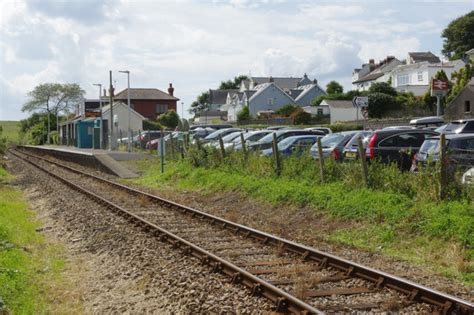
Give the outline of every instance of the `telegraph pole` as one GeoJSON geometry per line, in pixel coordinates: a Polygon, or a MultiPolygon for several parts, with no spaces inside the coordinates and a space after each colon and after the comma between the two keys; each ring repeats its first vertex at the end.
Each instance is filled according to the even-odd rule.
{"type": "Polygon", "coordinates": [[[109,133],[110,133],[109,140],[110,138],[109,145],[109,150],[114,150],[115,148],[115,142],[113,130],[113,123],[114,125],[113,118],[113,99],[114,89],[112,83],[112,72],[110,69],[109,73],[110,83],[109,91],[110,101],[110,111],[109,128],[110,126],[109,133]]]}

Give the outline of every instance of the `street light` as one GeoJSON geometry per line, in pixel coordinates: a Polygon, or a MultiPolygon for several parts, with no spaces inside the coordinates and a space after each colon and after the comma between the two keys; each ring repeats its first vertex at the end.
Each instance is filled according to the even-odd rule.
{"type": "Polygon", "coordinates": [[[128,151],[131,152],[131,129],[130,114],[131,110],[130,106],[130,71],[128,70],[124,70],[126,71],[118,71],[121,73],[126,73],[127,75],[127,90],[128,114],[128,151]]]}
{"type": "Polygon", "coordinates": [[[100,139],[99,143],[100,149],[103,149],[103,125],[102,108],[101,94],[102,88],[102,84],[93,84],[94,86],[98,86],[99,88],[99,97],[100,115],[100,135],[100,139]]]}
{"type": "Polygon", "coordinates": [[[181,102],[182,108],[182,114],[181,119],[184,119],[184,102],[181,102]]]}

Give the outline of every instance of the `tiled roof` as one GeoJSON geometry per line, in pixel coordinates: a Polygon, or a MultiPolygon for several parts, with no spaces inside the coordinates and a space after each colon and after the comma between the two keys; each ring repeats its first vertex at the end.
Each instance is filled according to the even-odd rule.
{"type": "MultiPolygon", "coordinates": [[[[271,79],[272,79],[275,84],[282,89],[288,90],[297,87],[299,82],[304,78],[298,77],[296,78],[292,77],[252,77],[252,79],[256,85],[257,85],[265,83],[269,83],[271,79]]],[[[249,80],[245,80],[245,86],[248,87],[249,85],[249,80]]]]}
{"type": "Polygon", "coordinates": [[[376,80],[378,78],[383,76],[385,74],[382,72],[374,73],[372,72],[360,79],[353,82],[351,83],[357,83],[369,81],[376,80]]]}
{"type": "Polygon", "coordinates": [[[330,106],[328,107],[341,108],[353,108],[353,106],[352,101],[348,100],[323,100],[330,106]]]}
{"type": "MultiPolygon", "coordinates": [[[[158,89],[154,88],[130,88],[130,99],[135,100],[179,100],[179,99],[164,92],[158,89]]],[[[124,89],[124,90],[115,95],[113,99],[122,100],[127,100],[128,96],[128,89],[124,89]]]]}
{"type": "Polygon", "coordinates": [[[411,59],[416,63],[426,61],[430,63],[438,63],[442,61],[435,55],[429,51],[427,52],[409,52],[408,54],[411,59]]]}
{"type": "Polygon", "coordinates": [[[210,89],[209,92],[209,100],[210,104],[225,104],[227,99],[227,94],[230,92],[237,92],[240,90],[236,89],[218,89],[214,90],[210,89]]]}

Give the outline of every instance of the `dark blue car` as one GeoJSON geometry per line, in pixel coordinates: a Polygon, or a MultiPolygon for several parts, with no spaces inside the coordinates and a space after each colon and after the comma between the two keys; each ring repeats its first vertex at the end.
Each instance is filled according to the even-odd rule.
{"type": "MultiPolygon", "coordinates": [[[[309,150],[314,143],[316,143],[318,137],[323,137],[320,135],[301,135],[299,136],[292,136],[284,139],[278,142],[278,150],[281,156],[289,156],[293,154],[298,154],[296,155],[301,156],[304,152],[309,150]]],[[[262,151],[262,156],[272,156],[273,152],[271,147],[262,151]]]]}

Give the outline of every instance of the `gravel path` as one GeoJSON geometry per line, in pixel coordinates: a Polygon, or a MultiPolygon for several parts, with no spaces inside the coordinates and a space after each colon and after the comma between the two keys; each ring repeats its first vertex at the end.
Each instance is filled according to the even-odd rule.
{"type": "Polygon", "coordinates": [[[272,307],[266,299],[251,296],[245,288],[229,284],[226,278],[218,274],[213,274],[196,260],[183,255],[166,244],[160,242],[134,227],[120,217],[114,216],[107,210],[53,179],[47,177],[40,171],[26,163],[15,160],[7,163],[8,170],[17,176],[16,184],[23,189],[31,206],[37,213],[44,227],[40,232],[63,243],[65,247],[68,263],[64,275],[77,285],[70,290],[76,290],[82,299],[86,313],[100,314],[105,313],[148,313],[219,313],[234,312],[244,314],[266,313],[271,311],[272,307]]]}

